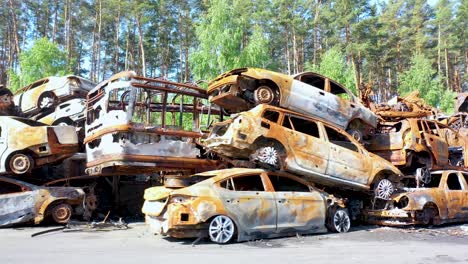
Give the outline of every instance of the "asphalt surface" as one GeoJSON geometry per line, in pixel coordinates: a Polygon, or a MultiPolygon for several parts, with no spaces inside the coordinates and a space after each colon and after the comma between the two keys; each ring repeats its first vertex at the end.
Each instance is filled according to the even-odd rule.
{"type": "Polygon", "coordinates": [[[371,226],[359,226],[344,234],[329,233],[325,234],[252,241],[220,246],[204,239],[193,245],[194,239],[179,240],[161,237],[149,233],[144,223],[132,223],[127,230],[100,231],[89,229],[71,232],[57,231],[31,237],[34,233],[54,228],[54,226],[8,228],[0,228],[0,263],[71,263],[216,263],[220,264],[235,263],[250,263],[270,264],[279,263],[407,263],[416,264],[421,263],[468,263],[468,225],[453,225],[435,228],[394,228],[371,226]]]}

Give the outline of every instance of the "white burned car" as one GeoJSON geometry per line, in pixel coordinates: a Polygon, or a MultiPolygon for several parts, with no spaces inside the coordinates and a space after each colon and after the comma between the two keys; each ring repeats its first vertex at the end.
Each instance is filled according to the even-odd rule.
{"type": "Polygon", "coordinates": [[[0,173],[4,173],[25,174],[31,171],[35,166],[39,167],[46,164],[58,162],[73,155],[78,149],[78,138],[76,132],[76,128],[72,126],[48,126],[39,122],[24,118],[8,116],[0,116],[0,173]]]}

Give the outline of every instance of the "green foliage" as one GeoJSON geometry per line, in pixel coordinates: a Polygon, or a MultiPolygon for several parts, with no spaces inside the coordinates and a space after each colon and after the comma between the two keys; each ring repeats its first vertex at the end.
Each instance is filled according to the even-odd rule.
{"type": "Polygon", "coordinates": [[[456,96],[451,92],[443,88],[442,81],[438,78],[434,78],[436,71],[431,66],[431,62],[424,55],[417,53],[412,58],[411,63],[411,67],[401,75],[398,91],[402,96],[404,96],[416,90],[420,92],[420,97],[424,99],[427,103],[444,111],[445,112],[453,111],[453,98],[456,96]]]}
{"type": "Polygon", "coordinates": [[[334,47],[325,52],[319,65],[317,66],[306,62],[305,69],[307,71],[313,71],[328,77],[336,81],[344,86],[355,94],[356,94],[355,87],[355,82],[353,74],[353,69],[345,63],[344,56],[338,47],[334,47]]]}
{"type": "Polygon", "coordinates": [[[67,68],[67,56],[66,52],[61,51],[57,45],[51,42],[46,38],[42,38],[35,41],[32,47],[28,50],[22,52],[19,59],[21,71],[18,75],[12,70],[9,71],[11,80],[10,84],[10,88],[13,92],[26,85],[44,77],[57,75],[58,76],[72,73],[67,68]]]}
{"type": "Polygon", "coordinates": [[[234,68],[250,66],[251,67],[262,67],[268,59],[268,40],[265,35],[261,26],[255,25],[255,21],[251,18],[255,9],[254,3],[238,0],[212,0],[206,14],[196,28],[196,34],[199,42],[199,46],[192,55],[190,59],[191,66],[195,79],[210,79],[223,72],[234,68]]]}

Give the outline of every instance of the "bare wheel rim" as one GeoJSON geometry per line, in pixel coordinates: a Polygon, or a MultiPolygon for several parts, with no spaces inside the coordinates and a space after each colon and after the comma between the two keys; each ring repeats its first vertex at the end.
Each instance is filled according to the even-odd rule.
{"type": "Polygon", "coordinates": [[[52,214],[55,221],[55,222],[60,223],[65,223],[70,219],[72,211],[71,206],[67,204],[61,204],[54,207],[52,214]]]}
{"type": "Polygon", "coordinates": [[[16,154],[16,155],[12,157],[11,164],[11,170],[15,173],[19,174],[24,173],[28,171],[31,165],[30,159],[25,155],[23,154],[16,154]]]}
{"type": "Polygon", "coordinates": [[[40,108],[49,108],[53,106],[54,102],[54,98],[53,98],[49,96],[45,96],[47,97],[43,97],[40,102],[40,108]]]}
{"type": "Polygon", "coordinates": [[[378,184],[376,190],[376,194],[378,198],[382,198],[383,199],[388,200],[394,191],[394,187],[392,182],[390,180],[386,179],[382,179],[378,184]]]}
{"type": "Polygon", "coordinates": [[[257,158],[260,162],[275,166],[278,165],[278,152],[274,147],[268,146],[270,147],[263,147],[259,149],[257,158]]]}
{"type": "Polygon", "coordinates": [[[261,86],[257,88],[254,93],[254,98],[256,102],[260,104],[263,103],[268,104],[274,101],[274,93],[272,89],[270,87],[266,86],[261,86]]]}
{"type": "Polygon", "coordinates": [[[333,223],[336,230],[340,233],[346,232],[349,231],[350,227],[350,220],[348,214],[343,210],[337,210],[334,215],[333,219],[333,223]]]}
{"type": "Polygon", "coordinates": [[[235,229],[233,221],[229,218],[230,217],[219,215],[221,216],[216,216],[211,222],[209,228],[209,234],[210,238],[213,242],[220,243],[224,244],[230,241],[234,235],[235,229]]]}

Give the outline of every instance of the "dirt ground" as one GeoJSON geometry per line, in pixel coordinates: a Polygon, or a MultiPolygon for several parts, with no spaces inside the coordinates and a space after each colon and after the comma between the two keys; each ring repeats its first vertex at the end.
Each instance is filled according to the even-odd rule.
{"type": "Polygon", "coordinates": [[[193,245],[193,239],[179,240],[155,236],[149,233],[143,223],[132,223],[127,230],[110,231],[66,232],[59,231],[31,237],[34,233],[53,228],[52,226],[9,228],[0,229],[0,263],[107,263],[242,263],[325,263],[409,263],[413,264],[424,263],[468,263],[468,225],[452,225],[429,229],[421,228],[394,228],[371,226],[354,227],[350,233],[342,234],[329,233],[325,234],[235,243],[222,246],[213,244],[206,240],[201,241],[193,245]]]}

